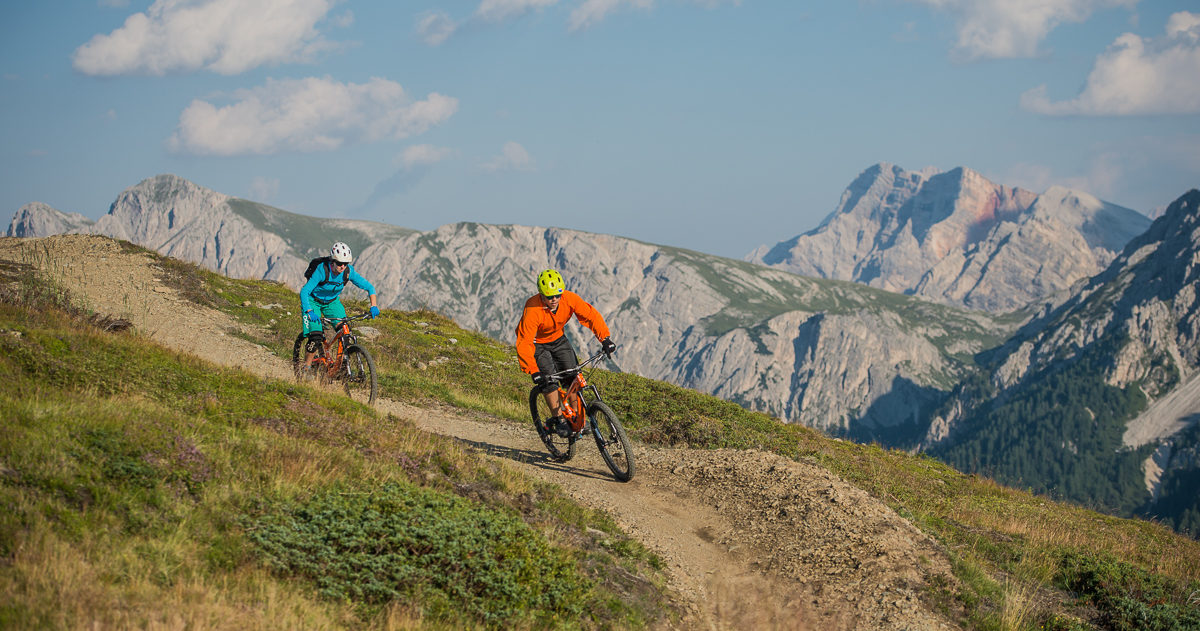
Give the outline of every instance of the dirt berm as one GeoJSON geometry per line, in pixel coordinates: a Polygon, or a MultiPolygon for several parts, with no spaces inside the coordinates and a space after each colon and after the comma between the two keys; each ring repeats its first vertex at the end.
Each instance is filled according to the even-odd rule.
{"type": "MultiPolygon", "coordinates": [[[[452,436],[531,475],[558,484],[580,502],[610,512],[620,525],[667,561],[673,586],[689,614],[679,627],[690,629],[949,629],[956,627],[924,599],[925,586],[935,581],[953,581],[944,550],[884,504],[815,464],[792,461],[769,453],[729,450],[708,451],[635,446],[636,478],[629,483],[615,483],[592,445],[582,445],[576,458],[563,465],[547,460],[531,427],[443,408],[423,408],[385,399],[377,407],[430,431],[452,436]]],[[[76,295],[90,311],[129,319],[137,330],[162,344],[221,364],[237,366],[268,378],[290,379],[288,364],[265,349],[226,332],[243,328],[228,316],[185,300],[159,281],[159,272],[152,258],[101,236],[66,235],[41,239],[0,238],[0,259],[29,263],[76,295]]]]}

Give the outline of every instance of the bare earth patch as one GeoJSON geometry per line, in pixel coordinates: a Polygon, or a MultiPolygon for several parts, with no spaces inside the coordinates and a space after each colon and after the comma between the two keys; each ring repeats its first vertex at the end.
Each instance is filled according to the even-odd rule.
{"type": "MultiPolygon", "coordinates": [[[[565,464],[549,460],[530,425],[495,420],[443,407],[420,407],[383,398],[377,407],[429,431],[457,438],[482,453],[558,485],[579,502],[609,512],[622,527],[666,560],[673,585],[688,613],[679,629],[944,629],[957,628],[926,601],[925,589],[934,579],[954,583],[943,548],[881,502],[817,465],[754,451],[669,449],[635,445],[636,477],[627,484],[614,481],[591,442],[579,445],[579,456],[565,464]]],[[[189,302],[161,283],[153,260],[105,237],[64,235],[40,239],[0,238],[0,259],[30,264],[83,301],[89,310],[129,320],[138,331],[166,346],[270,378],[291,379],[290,366],[264,348],[227,332],[245,328],[223,313],[189,302]]]]}

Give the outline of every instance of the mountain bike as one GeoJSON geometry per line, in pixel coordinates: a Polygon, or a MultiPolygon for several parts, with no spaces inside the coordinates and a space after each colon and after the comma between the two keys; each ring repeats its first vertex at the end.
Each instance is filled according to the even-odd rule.
{"type": "Polygon", "coordinates": [[[627,482],[634,476],[634,463],[632,447],[624,428],[617,416],[602,400],[597,385],[587,382],[603,354],[601,350],[574,368],[551,374],[549,378],[559,383],[561,414],[570,427],[569,436],[563,437],[545,426],[545,420],[552,416],[540,387],[536,386],[531,389],[529,399],[530,409],[536,431],[555,461],[566,462],[576,454],[576,442],[587,430],[592,435],[605,462],[618,481],[627,482]],[[589,401],[585,402],[583,392],[590,392],[589,401]],[[567,388],[561,387],[565,381],[567,388]]]}
{"type": "Polygon", "coordinates": [[[322,326],[333,330],[333,336],[327,335],[324,343],[318,347],[310,369],[306,372],[303,366],[307,337],[303,332],[296,338],[293,349],[293,369],[298,381],[312,375],[322,384],[340,382],[347,396],[371,406],[376,401],[378,387],[375,365],[370,353],[357,343],[357,339],[349,327],[349,322],[370,318],[369,312],[357,315],[339,319],[321,318],[322,326]]]}

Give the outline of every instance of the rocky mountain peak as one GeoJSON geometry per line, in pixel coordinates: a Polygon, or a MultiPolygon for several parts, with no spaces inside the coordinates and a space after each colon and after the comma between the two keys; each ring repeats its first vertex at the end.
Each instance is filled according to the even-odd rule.
{"type": "Polygon", "coordinates": [[[1084,193],[1056,187],[1041,195],[1023,189],[996,184],[972,169],[960,167],[942,173],[929,168],[915,173],[883,162],[867,169],[845,190],[836,209],[816,229],[770,247],[761,246],[745,259],[803,275],[859,282],[895,292],[924,296],[948,304],[988,310],[1011,310],[1053,295],[1102,270],[1126,242],[1149,226],[1149,219],[1133,211],[1101,201],[1084,193]]]}
{"type": "Polygon", "coordinates": [[[85,232],[95,222],[78,213],[65,213],[41,202],[31,202],[17,210],[8,228],[6,236],[13,237],[31,237],[49,234],[59,234],[77,232],[85,232]]]}
{"type": "Polygon", "coordinates": [[[214,208],[225,203],[230,197],[171,174],[161,174],[142,181],[120,193],[110,208],[109,213],[96,222],[95,232],[124,239],[158,249],[184,226],[196,221],[201,221],[209,217],[214,208]]]}

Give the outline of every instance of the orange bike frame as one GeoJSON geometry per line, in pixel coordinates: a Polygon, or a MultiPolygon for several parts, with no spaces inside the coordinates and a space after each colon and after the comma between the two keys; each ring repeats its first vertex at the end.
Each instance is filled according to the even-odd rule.
{"type": "Polygon", "coordinates": [[[566,391],[559,389],[562,415],[569,423],[572,431],[577,432],[582,429],[586,421],[586,412],[582,397],[578,395],[587,385],[582,374],[577,374],[566,391]],[[572,405],[572,401],[578,402],[577,406],[572,405]]]}
{"type": "Polygon", "coordinates": [[[332,376],[340,365],[340,361],[344,351],[342,338],[350,333],[348,323],[343,321],[339,327],[335,329],[336,333],[330,341],[324,343],[324,356],[314,358],[313,362],[323,362],[327,364],[326,370],[332,376]],[[331,354],[335,347],[336,347],[336,354],[331,354]]]}

